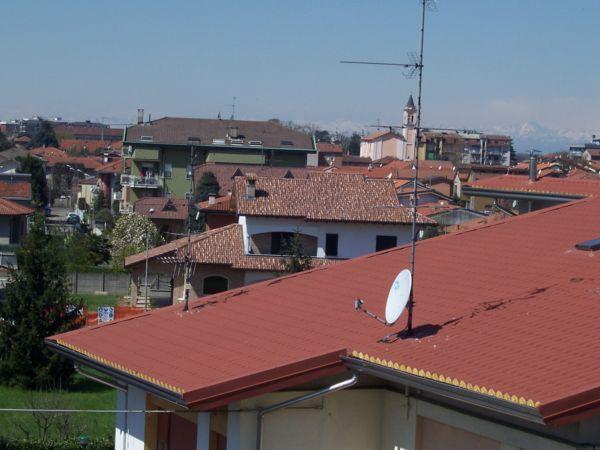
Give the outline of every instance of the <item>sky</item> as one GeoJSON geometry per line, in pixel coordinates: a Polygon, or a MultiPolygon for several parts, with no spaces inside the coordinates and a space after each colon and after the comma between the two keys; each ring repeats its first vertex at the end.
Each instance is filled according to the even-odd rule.
{"type": "MultiPolygon", "coordinates": [[[[339,64],[346,59],[394,62],[406,62],[407,53],[418,50],[420,2],[416,0],[344,0],[162,1],[20,0],[2,5],[0,89],[0,120],[37,115],[127,123],[135,120],[137,108],[143,108],[155,118],[163,116],[214,117],[220,112],[224,118],[231,114],[232,97],[236,97],[236,119],[279,119],[316,124],[334,131],[361,130],[374,123],[399,123],[408,95],[417,91],[417,81],[406,79],[399,68],[339,64]]],[[[600,8],[599,0],[437,0],[437,11],[427,14],[423,98],[423,122],[425,126],[456,127],[518,133],[534,132],[577,139],[600,130],[600,34],[596,31],[600,8]]]]}

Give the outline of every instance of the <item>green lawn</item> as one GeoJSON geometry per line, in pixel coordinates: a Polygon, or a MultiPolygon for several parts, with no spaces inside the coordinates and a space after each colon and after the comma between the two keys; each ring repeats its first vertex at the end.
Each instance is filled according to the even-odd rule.
{"type": "MultiPolygon", "coordinates": [[[[114,390],[78,376],[69,391],[53,391],[45,392],[20,389],[0,385],[0,408],[73,409],[114,409],[116,405],[116,394],[114,390]]],[[[114,433],[115,413],[75,413],[55,415],[37,413],[40,418],[40,423],[46,420],[51,423],[49,436],[60,439],[68,436],[75,437],[86,435],[92,438],[112,438],[114,433]],[[65,430],[59,433],[59,429],[65,430]]],[[[40,429],[32,413],[0,412],[0,437],[25,438],[28,432],[31,438],[40,438],[40,429]]]]}
{"type": "Polygon", "coordinates": [[[73,298],[79,298],[83,299],[84,305],[90,310],[94,310],[101,306],[116,306],[118,301],[121,297],[120,295],[112,294],[105,295],[101,295],[85,293],[79,293],[77,294],[73,294],[73,298]]]}

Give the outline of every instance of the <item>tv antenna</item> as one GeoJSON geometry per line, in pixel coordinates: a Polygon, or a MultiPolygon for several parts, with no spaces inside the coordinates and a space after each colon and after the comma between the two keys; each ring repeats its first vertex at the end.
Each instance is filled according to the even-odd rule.
{"type": "MultiPolygon", "coordinates": [[[[345,64],[356,64],[401,67],[409,70],[402,73],[406,78],[410,79],[418,76],[418,82],[417,119],[415,126],[416,132],[414,150],[414,201],[412,207],[411,254],[410,259],[411,288],[409,298],[406,305],[408,311],[408,315],[406,329],[408,333],[412,333],[413,311],[415,303],[412,285],[414,281],[415,269],[415,260],[416,234],[419,160],[418,152],[421,136],[422,96],[422,91],[424,51],[425,21],[427,11],[437,11],[437,5],[435,0],[420,0],[421,6],[420,33],[420,48],[418,54],[412,52],[408,53],[408,58],[409,62],[405,63],[378,62],[362,61],[339,61],[345,64]]],[[[356,310],[362,309],[362,300],[358,299],[355,303],[356,310]]]]}
{"type": "Polygon", "coordinates": [[[237,97],[235,96],[234,95],[232,99],[232,103],[231,105],[232,111],[230,119],[233,120],[235,120],[235,110],[237,97]]]}

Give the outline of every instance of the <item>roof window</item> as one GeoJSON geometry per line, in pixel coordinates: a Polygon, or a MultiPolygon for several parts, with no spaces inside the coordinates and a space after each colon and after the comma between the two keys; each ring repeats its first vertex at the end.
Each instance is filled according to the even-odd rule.
{"type": "Polygon", "coordinates": [[[262,146],[263,144],[264,143],[260,140],[250,140],[249,143],[250,146],[262,146]]]}
{"type": "Polygon", "coordinates": [[[281,143],[281,145],[292,146],[293,144],[294,146],[293,141],[289,140],[282,140],[281,143]]]}
{"type": "Polygon", "coordinates": [[[221,145],[225,145],[225,139],[220,139],[214,138],[212,141],[213,144],[221,145]]]}
{"type": "Polygon", "coordinates": [[[140,137],[140,140],[143,141],[153,141],[153,137],[151,136],[144,135],[140,137]]]}

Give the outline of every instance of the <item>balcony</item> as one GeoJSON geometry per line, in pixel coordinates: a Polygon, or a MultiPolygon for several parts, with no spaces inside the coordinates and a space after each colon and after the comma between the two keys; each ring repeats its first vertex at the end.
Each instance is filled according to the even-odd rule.
{"type": "Polygon", "coordinates": [[[129,203],[124,201],[120,201],[119,206],[119,213],[122,214],[128,214],[133,213],[133,205],[129,203]]]}
{"type": "Polygon", "coordinates": [[[113,192],[113,201],[121,201],[122,199],[122,192],[120,191],[115,191],[117,192],[113,192]]]}
{"type": "Polygon", "coordinates": [[[134,188],[159,188],[161,185],[161,181],[159,177],[155,176],[137,176],[125,174],[121,174],[121,186],[128,186],[134,188]]]}

